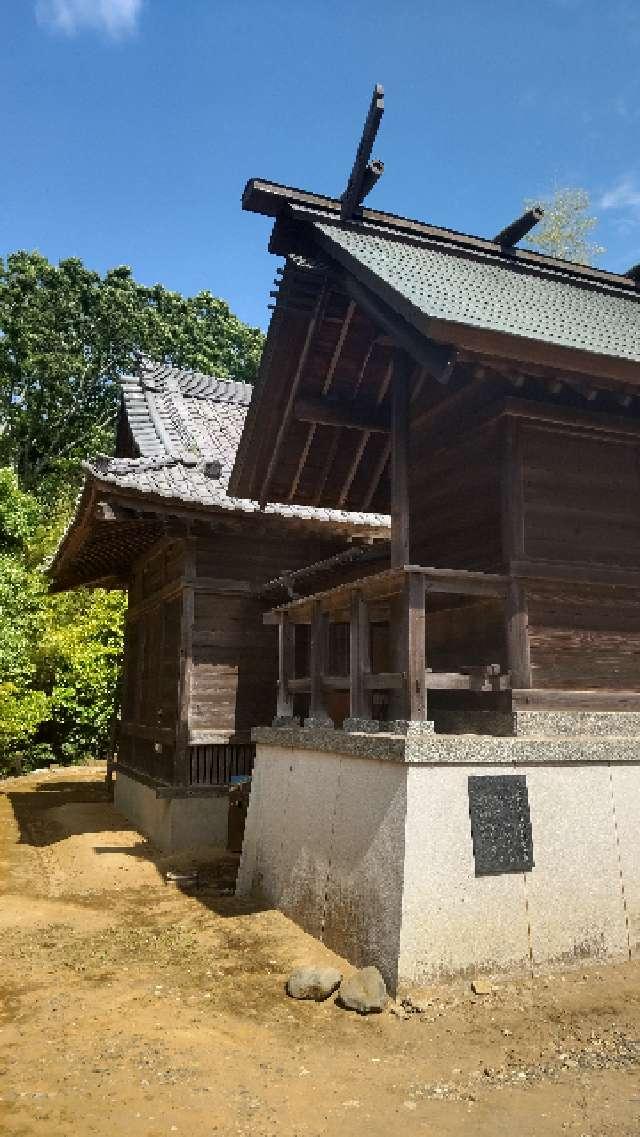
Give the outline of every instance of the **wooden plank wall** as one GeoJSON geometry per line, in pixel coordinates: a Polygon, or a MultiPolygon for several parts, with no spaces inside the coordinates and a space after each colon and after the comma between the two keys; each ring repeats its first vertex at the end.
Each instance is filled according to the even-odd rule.
{"type": "Polygon", "coordinates": [[[172,541],[159,545],[136,567],[129,591],[129,605],[126,619],[122,703],[122,725],[118,756],[122,763],[167,781],[172,781],[176,743],[179,691],[180,639],[182,600],[181,594],[184,551],[182,541],[172,541]]]}
{"type": "Polygon", "coordinates": [[[638,440],[527,425],[522,432],[524,531],[524,554],[526,558],[617,566],[640,570],[640,434],[638,440]]]}
{"type": "Polygon", "coordinates": [[[640,690],[640,589],[588,581],[588,567],[595,573],[608,569],[640,571],[640,439],[618,437],[575,427],[568,429],[523,424],[521,440],[523,501],[523,556],[530,565],[538,561],[556,565],[561,573],[571,577],[572,566],[579,566],[584,583],[530,581],[526,586],[533,688],[601,690],[640,690]]]}
{"type": "Polygon", "coordinates": [[[196,589],[195,595],[189,724],[191,732],[219,731],[230,737],[236,734],[248,734],[252,726],[270,723],[275,713],[277,666],[275,629],[262,624],[264,604],[248,595],[234,595],[196,589]]]}
{"type": "Polygon", "coordinates": [[[640,690],[640,590],[616,588],[608,585],[567,585],[537,582],[528,586],[529,626],[533,688],[586,690],[593,689],[616,690],[640,690]]]}
{"type": "Polygon", "coordinates": [[[409,475],[411,528],[410,535],[410,563],[439,567],[474,569],[484,571],[500,571],[502,567],[500,472],[501,442],[497,427],[494,423],[466,440],[453,441],[445,446],[428,434],[412,433],[409,475]]]}
{"type": "Polygon", "coordinates": [[[251,727],[270,723],[275,715],[277,678],[277,646],[275,629],[262,624],[262,615],[270,603],[255,598],[252,592],[257,584],[274,578],[284,571],[294,569],[328,557],[345,547],[345,542],[331,536],[323,540],[288,525],[273,526],[271,532],[260,531],[247,520],[242,527],[217,536],[206,530],[195,529],[195,586],[191,688],[189,698],[189,731],[201,736],[211,732],[248,739],[251,727]]]}

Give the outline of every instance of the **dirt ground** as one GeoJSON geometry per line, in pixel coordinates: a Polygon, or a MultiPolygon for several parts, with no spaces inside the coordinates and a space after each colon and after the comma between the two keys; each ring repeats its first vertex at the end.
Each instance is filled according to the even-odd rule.
{"type": "Polygon", "coordinates": [[[300,1003],[286,998],[282,986],[291,967],[302,962],[336,962],[336,958],[276,911],[253,910],[233,898],[234,859],[193,851],[206,884],[192,897],[164,884],[164,870],[187,862],[161,858],[107,801],[100,769],[76,768],[5,781],[0,788],[0,1131],[8,1137],[87,1137],[91,1134],[120,1137],[225,1137],[243,1133],[258,1137],[391,1137],[402,1134],[489,1137],[621,1137],[640,1133],[640,963],[610,965],[496,985],[489,996],[475,997],[466,983],[422,992],[427,1011],[404,1020],[390,1013],[361,1018],[328,1003],[300,1003]]]}

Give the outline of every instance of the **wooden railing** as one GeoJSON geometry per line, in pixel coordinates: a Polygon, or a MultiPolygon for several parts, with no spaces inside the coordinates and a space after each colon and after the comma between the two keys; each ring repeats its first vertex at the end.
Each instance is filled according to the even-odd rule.
{"type": "Polygon", "coordinates": [[[234,776],[251,776],[255,755],[255,745],[251,743],[208,743],[204,744],[189,745],[188,754],[188,785],[196,786],[228,785],[234,776]]]}
{"type": "Polygon", "coordinates": [[[265,622],[278,625],[279,659],[277,714],[279,721],[294,717],[294,698],[301,693],[309,697],[309,720],[320,723],[330,721],[326,706],[327,694],[332,691],[349,692],[349,719],[368,720],[372,718],[372,692],[389,692],[389,718],[414,721],[427,719],[427,690],[461,690],[491,692],[504,690],[510,686],[510,678],[496,662],[439,672],[427,669],[426,597],[444,593],[464,597],[496,598],[505,602],[505,623],[509,579],[497,574],[407,566],[377,574],[282,606],[264,615],[265,622]],[[329,673],[329,628],[332,621],[349,624],[349,661],[346,676],[329,673]],[[391,671],[372,671],[371,625],[380,619],[389,623],[391,671]],[[310,624],[309,674],[295,674],[295,626],[310,624]]]}

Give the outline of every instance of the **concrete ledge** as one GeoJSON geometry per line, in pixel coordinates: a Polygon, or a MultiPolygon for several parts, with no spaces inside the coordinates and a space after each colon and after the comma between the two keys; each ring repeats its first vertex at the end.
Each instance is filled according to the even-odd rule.
{"type": "Polygon", "coordinates": [[[418,724],[411,725],[418,728],[403,735],[357,733],[325,728],[319,729],[258,727],[252,732],[255,743],[287,750],[320,751],[330,755],[342,755],[374,761],[381,761],[412,765],[539,765],[565,763],[640,763],[640,735],[613,734],[594,736],[568,734],[563,737],[498,737],[472,734],[462,735],[438,735],[418,724]]]}
{"type": "Polygon", "coordinates": [[[635,737],[640,739],[640,712],[559,710],[519,710],[515,711],[515,734],[519,737],[551,738],[583,736],[612,737],[635,737]]]}

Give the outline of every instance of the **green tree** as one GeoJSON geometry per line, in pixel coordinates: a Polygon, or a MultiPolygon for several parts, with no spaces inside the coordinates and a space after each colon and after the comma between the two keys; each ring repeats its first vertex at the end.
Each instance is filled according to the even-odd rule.
{"type": "Polygon", "coordinates": [[[44,560],[54,547],[60,534],[61,517],[52,517],[36,498],[20,490],[14,470],[0,467],[0,774],[52,760],[77,761],[89,756],[99,757],[108,746],[117,690],[125,599],[124,593],[82,590],[51,596],[42,568],[44,560]]]}
{"type": "Polygon", "coordinates": [[[37,252],[20,251],[0,261],[0,463],[17,471],[22,488],[50,501],[78,473],[79,463],[89,452],[111,447],[120,375],[131,370],[140,355],[213,374],[251,382],[255,375],[264,339],[259,329],[248,327],[232,314],[227,304],[206,291],[187,298],[158,284],[148,288],[135,282],[128,267],[120,266],[101,276],[73,257],[54,265],[37,252]]]}
{"type": "Polygon", "coordinates": [[[528,247],[551,256],[581,264],[591,264],[606,251],[604,247],[591,241],[591,237],[598,223],[596,218],[590,215],[590,197],[585,189],[561,186],[546,198],[524,201],[525,210],[541,203],[545,211],[545,216],[532,232],[530,237],[525,243],[528,247]]]}

